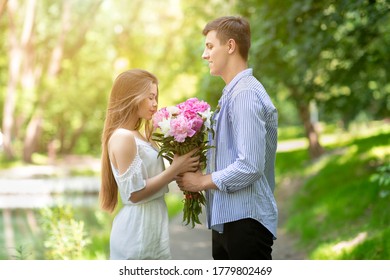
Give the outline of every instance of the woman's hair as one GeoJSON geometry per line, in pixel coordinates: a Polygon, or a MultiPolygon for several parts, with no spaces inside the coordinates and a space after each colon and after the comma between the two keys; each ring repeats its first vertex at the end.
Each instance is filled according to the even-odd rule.
{"type": "Polygon", "coordinates": [[[229,16],[225,16],[216,19],[206,24],[204,28],[202,33],[206,36],[210,31],[215,30],[217,38],[220,40],[221,44],[225,44],[229,39],[234,39],[238,47],[239,53],[243,59],[247,60],[249,51],[251,44],[251,38],[250,24],[246,19],[242,17],[229,16]]]}
{"type": "MultiPolygon", "coordinates": [[[[99,194],[101,208],[109,212],[113,212],[118,202],[118,188],[111,167],[108,150],[108,142],[114,131],[119,128],[125,128],[139,130],[142,128],[143,121],[140,119],[136,120],[136,126],[131,128],[126,127],[131,119],[137,117],[136,113],[141,102],[150,95],[150,89],[152,84],[158,85],[158,80],[154,75],[144,70],[138,69],[133,69],[122,73],[115,79],[109,98],[102,137],[101,180],[101,186],[99,194]]],[[[146,120],[143,127],[145,130],[145,135],[149,141],[153,132],[151,122],[146,120]]]]}

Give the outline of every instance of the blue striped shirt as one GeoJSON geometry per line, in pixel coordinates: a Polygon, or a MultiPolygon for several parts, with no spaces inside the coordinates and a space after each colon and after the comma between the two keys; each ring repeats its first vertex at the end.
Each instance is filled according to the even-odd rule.
{"type": "Polygon", "coordinates": [[[223,224],[229,222],[247,218],[253,218],[262,224],[276,237],[278,214],[277,207],[274,195],[275,181],[274,168],[277,144],[278,113],[262,84],[252,75],[252,69],[249,68],[238,74],[224,89],[218,105],[220,110],[214,114],[215,124],[215,138],[210,142],[217,148],[208,150],[208,173],[211,173],[212,180],[219,189],[206,191],[207,207],[207,219],[208,227],[223,233],[223,224]]]}

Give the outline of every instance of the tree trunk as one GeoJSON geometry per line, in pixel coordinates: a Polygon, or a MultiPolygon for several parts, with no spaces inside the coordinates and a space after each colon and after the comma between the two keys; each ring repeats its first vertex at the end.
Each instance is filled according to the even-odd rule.
{"type": "Polygon", "coordinates": [[[11,1],[7,6],[9,22],[9,28],[8,37],[10,49],[9,50],[9,69],[8,82],[4,104],[3,119],[3,142],[5,155],[8,160],[14,159],[15,155],[12,143],[14,136],[14,115],[16,104],[17,87],[19,79],[20,74],[20,70],[22,58],[22,52],[20,44],[18,39],[16,26],[15,19],[15,15],[18,9],[18,5],[15,1],[11,1]]]}
{"type": "Polygon", "coordinates": [[[12,142],[15,137],[15,115],[17,90],[21,80],[21,71],[22,63],[27,56],[31,45],[34,17],[35,19],[35,11],[36,1],[32,0],[28,1],[26,11],[27,9],[26,15],[24,19],[22,31],[20,39],[18,35],[17,23],[15,17],[20,8],[17,0],[13,0],[9,1],[1,1],[1,9],[7,2],[7,8],[9,20],[9,29],[8,38],[10,47],[9,52],[9,71],[8,82],[4,104],[3,121],[3,131],[4,151],[7,159],[11,159],[15,158],[15,154],[12,142]]]}
{"type": "Polygon", "coordinates": [[[4,13],[6,9],[7,1],[9,0],[0,0],[0,19],[4,13]]]}
{"type": "MultiPolygon", "coordinates": [[[[33,115],[28,124],[23,148],[23,160],[28,163],[32,163],[32,154],[36,151],[41,135],[42,130],[43,114],[43,109],[50,96],[50,90],[45,90],[40,96],[36,107],[34,111],[33,115]]],[[[63,55],[63,49],[65,38],[69,28],[68,25],[70,14],[70,1],[64,1],[62,15],[62,29],[57,41],[57,43],[51,54],[51,59],[49,63],[47,76],[49,81],[51,80],[55,80],[60,70],[60,65],[63,55]]],[[[35,72],[31,69],[33,69],[34,65],[28,64],[29,69],[24,73],[28,73],[35,72]]],[[[28,55],[33,55],[33,53],[29,51],[28,55]]],[[[32,61],[31,59],[26,61],[32,61]]]]}
{"type": "Polygon", "coordinates": [[[319,137],[316,128],[312,122],[310,116],[309,103],[299,102],[298,106],[299,114],[300,117],[304,125],[306,137],[308,138],[309,144],[309,154],[311,159],[313,159],[317,158],[323,154],[324,150],[319,141],[319,137]]]}
{"type": "Polygon", "coordinates": [[[63,151],[65,153],[71,153],[77,143],[77,141],[84,131],[87,124],[87,120],[84,120],[81,125],[81,126],[76,129],[72,135],[71,139],[70,140],[68,145],[66,146],[65,147],[63,151]]]}
{"type": "Polygon", "coordinates": [[[24,144],[23,149],[23,161],[27,163],[32,163],[32,155],[36,150],[37,145],[38,147],[38,142],[40,138],[42,127],[43,118],[41,114],[38,114],[32,118],[27,128],[24,144]]]}

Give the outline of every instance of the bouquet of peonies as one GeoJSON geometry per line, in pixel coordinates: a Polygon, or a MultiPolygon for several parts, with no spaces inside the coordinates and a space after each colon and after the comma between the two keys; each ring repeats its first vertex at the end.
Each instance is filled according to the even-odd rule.
{"type": "MultiPolygon", "coordinates": [[[[212,112],[209,104],[196,98],[191,98],[175,106],[165,107],[156,112],[153,117],[153,125],[157,132],[153,133],[153,140],[159,144],[160,148],[159,156],[165,157],[171,164],[174,154],[182,155],[196,148],[200,148],[196,155],[200,156],[201,169],[206,168],[206,151],[212,147],[208,145],[207,134],[209,131],[213,133],[211,121],[212,112]]],[[[202,192],[195,193],[184,191],[184,199],[183,220],[187,226],[190,222],[193,228],[195,223],[200,224],[199,215],[202,211],[201,205],[205,205],[205,198],[202,192]]]]}

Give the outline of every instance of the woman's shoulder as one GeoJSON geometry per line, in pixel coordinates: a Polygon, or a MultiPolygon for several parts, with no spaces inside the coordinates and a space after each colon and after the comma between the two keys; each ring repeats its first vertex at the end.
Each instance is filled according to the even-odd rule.
{"type": "Polygon", "coordinates": [[[119,175],[125,173],[128,168],[135,158],[137,153],[137,148],[134,134],[130,130],[124,129],[118,129],[113,132],[109,141],[108,148],[110,158],[115,168],[119,171],[119,175]]]}
{"type": "Polygon", "coordinates": [[[126,129],[120,128],[114,131],[110,138],[109,142],[109,146],[114,150],[119,150],[135,148],[136,147],[135,136],[132,131],[126,129]]]}
{"type": "Polygon", "coordinates": [[[125,140],[127,141],[131,140],[135,141],[135,136],[133,132],[127,129],[122,128],[118,128],[113,132],[111,136],[110,141],[121,141],[125,140]]]}

